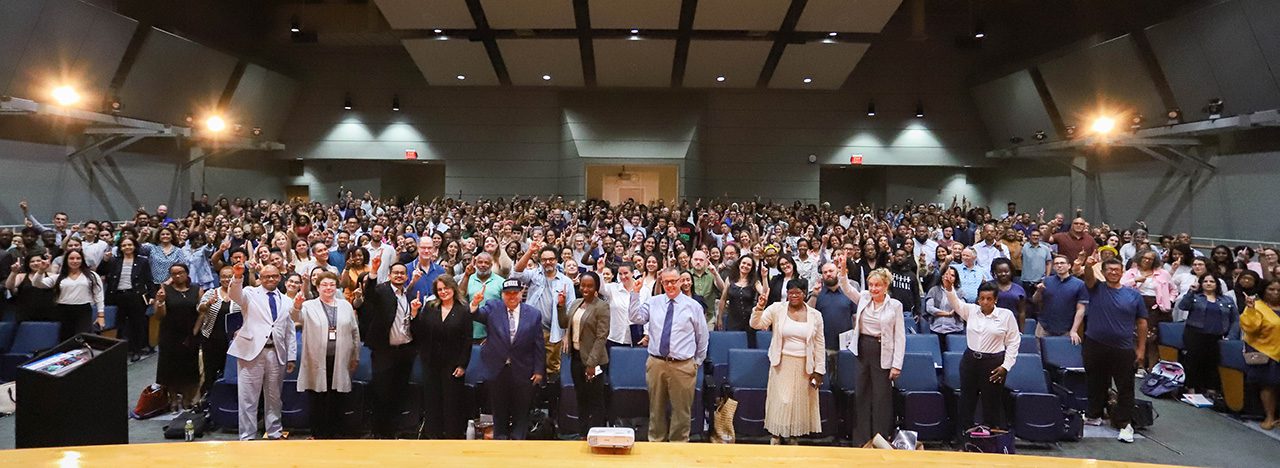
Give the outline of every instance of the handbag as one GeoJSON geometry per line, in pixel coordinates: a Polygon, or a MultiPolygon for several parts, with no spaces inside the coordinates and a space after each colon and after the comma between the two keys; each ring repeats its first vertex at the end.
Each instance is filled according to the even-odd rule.
{"type": "Polygon", "coordinates": [[[738,404],[736,400],[730,397],[724,397],[714,413],[711,442],[729,444],[735,443],[736,439],[736,432],[733,424],[734,418],[738,404]]]}
{"type": "Polygon", "coordinates": [[[963,435],[963,450],[967,452],[1005,454],[1015,454],[1015,440],[1013,432],[996,429],[992,429],[985,426],[976,426],[965,431],[963,435]]]}
{"type": "Polygon", "coordinates": [[[1270,361],[1270,357],[1261,352],[1253,351],[1245,351],[1243,355],[1245,363],[1249,365],[1265,365],[1270,361]]]}
{"type": "Polygon", "coordinates": [[[151,384],[143,389],[136,405],[129,415],[135,419],[147,419],[166,413],[170,408],[169,401],[164,386],[157,384],[151,384]]]}

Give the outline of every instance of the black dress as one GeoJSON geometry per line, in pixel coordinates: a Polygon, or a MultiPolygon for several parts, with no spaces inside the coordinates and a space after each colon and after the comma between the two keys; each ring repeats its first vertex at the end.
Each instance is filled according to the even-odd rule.
{"type": "Polygon", "coordinates": [[[29,273],[18,286],[14,299],[19,321],[59,321],[54,311],[56,295],[54,290],[37,287],[31,281],[31,277],[29,273]]]}
{"type": "Polygon", "coordinates": [[[185,292],[178,291],[171,286],[164,286],[166,294],[166,311],[160,326],[158,342],[160,348],[157,369],[156,383],[163,385],[180,386],[191,386],[197,384],[199,380],[198,346],[193,330],[198,317],[197,307],[200,296],[198,288],[192,287],[185,292]]]}
{"type": "Polygon", "coordinates": [[[751,282],[743,288],[735,283],[730,283],[728,287],[728,294],[724,319],[724,331],[746,331],[748,336],[748,346],[753,349],[756,345],[756,330],[750,326],[750,316],[758,301],[759,293],[751,282]]]}

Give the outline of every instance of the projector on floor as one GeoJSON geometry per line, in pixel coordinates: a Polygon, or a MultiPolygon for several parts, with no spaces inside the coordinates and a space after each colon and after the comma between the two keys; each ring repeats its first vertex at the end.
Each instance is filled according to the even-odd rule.
{"type": "Polygon", "coordinates": [[[633,428],[619,427],[594,427],[589,430],[587,440],[589,446],[593,448],[631,448],[635,442],[635,431],[633,428]]]}

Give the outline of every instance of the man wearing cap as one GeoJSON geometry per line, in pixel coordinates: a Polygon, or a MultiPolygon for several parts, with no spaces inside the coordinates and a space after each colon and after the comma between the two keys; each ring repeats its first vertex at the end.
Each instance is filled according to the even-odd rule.
{"type": "MultiPolygon", "coordinates": [[[[541,385],[546,373],[541,312],[532,306],[521,302],[521,281],[509,278],[502,283],[501,300],[485,300],[483,292],[476,292],[471,301],[475,321],[485,325],[487,337],[480,351],[480,378],[485,381],[489,392],[489,400],[494,419],[494,439],[524,440],[529,432],[529,414],[536,387],[541,385]]],[[[565,296],[560,294],[556,303],[564,304],[565,296]]]]}
{"type": "Polygon", "coordinates": [[[646,364],[646,380],[649,398],[649,416],[648,439],[652,442],[688,442],[691,425],[690,417],[695,390],[697,372],[707,355],[709,333],[701,305],[688,296],[681,294],[679,269],[667,268],[662,271],[659,278],[664,294],[641,299],[639,294],[640,284],[628,275],[622,277],[624,286],[630,291],[629,315],[632,323],[645,325],[645,335],[649,337],[647,349],[650,356],[646,364]]]}

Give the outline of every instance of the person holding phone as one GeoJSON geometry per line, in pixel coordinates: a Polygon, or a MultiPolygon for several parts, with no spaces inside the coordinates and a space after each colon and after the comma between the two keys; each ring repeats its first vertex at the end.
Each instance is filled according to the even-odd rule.
{"type": "Polygon", "coordinates": [[[750,325],[757,330],[774,330],[768,352],[770,363],[764,426],[772,436],[771,444],[796,443],[794,438],[821,431],[818,391],[822,384],[826,373],[826,349],[822,313],[805,303],[807,281],[794,277],[785,284],[786,300],[766,306],[766,296],[760,296],[750,318],[750,325]]]}
{"type": "Polygon", "coordinates": [[[610,333],[611,315],[610,303],[599,297],[598,290],[601,281],[597,273],[589,271],[583,274],[579,281],[582,296],[565,308],[567,291],[563,291],[558,295],[557,316],[560,326],[565,329],[568,339],[563,341],[563,353],[570,354],[570,370],[576,390],[580,424],[579,437],[585,439],[588,428],[604,426],[606,421],[603,369],[608,365],[609,357],[606,345],[610,333]]]}

